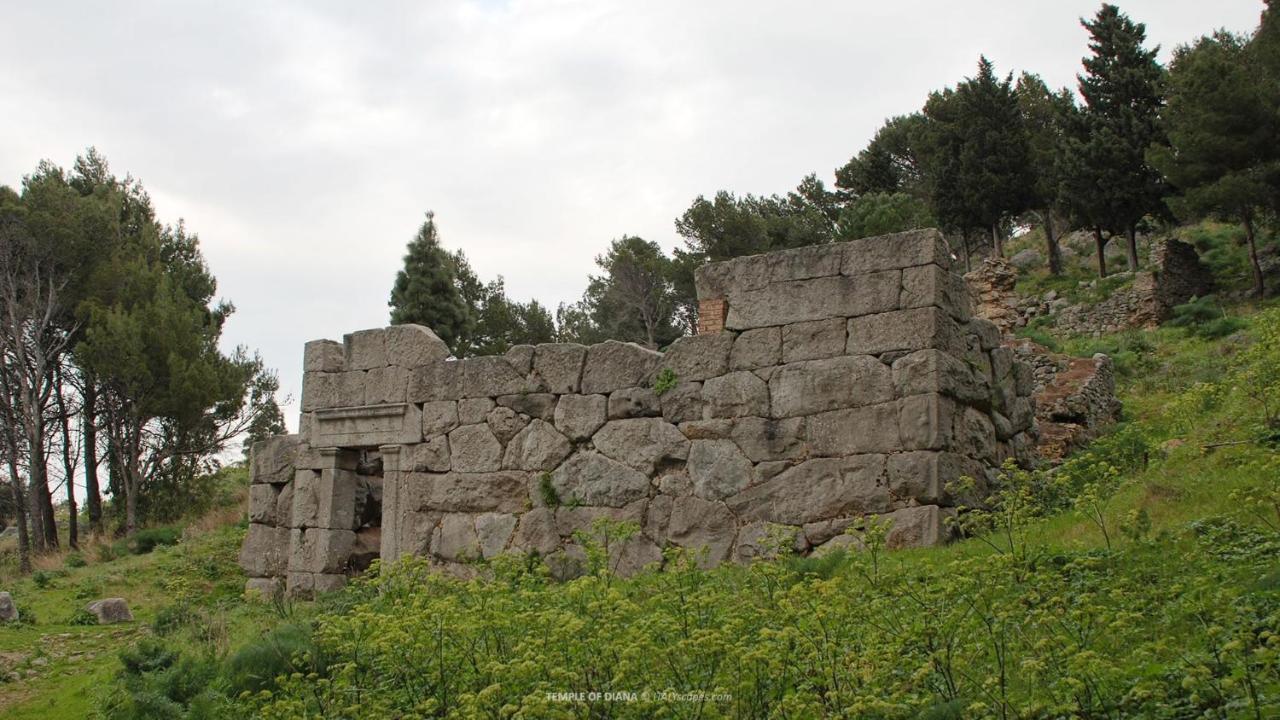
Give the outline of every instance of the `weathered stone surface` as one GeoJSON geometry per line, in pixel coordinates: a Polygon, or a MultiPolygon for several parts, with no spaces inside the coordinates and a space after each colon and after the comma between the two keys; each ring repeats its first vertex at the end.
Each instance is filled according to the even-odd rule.
{"type": "Polygon", "coordinates": [[[297,472],[293,483],[292,525],[296,527],[353,529],[355,525],[355,495],[359,477],[352,471],[337,469],[330,469],[317,472],[306,470],[297,472]]]}
{"type": "Polygon", "coordinates": [[[290,554],[288,568],[290,572],[333,573],[341,573],[345,571],[355,540],[355,533],[350,530],[337,530],[320,528],[290,530],[290,554]]]}
{"type": "Polygon", "coordinates": [[[734,421],[731,438],[743,453],[753,462],[759,462],[798,458],[808,454],[804,427],[805,419],[797,417],[791,418],[741,417],[734,421]]]}
{"type": "Polygon", "coordinates": [[[781,329],[782,345],[782,362],[789,363],[805,360],[828,358],[844,354],[846,343],[846,320],[841,317],[786,325],[781,329]]]}
{"type": "Polygon", "coordinates": [[[663,355],[659,369],[670,369],[680,381],[698,381],[722,375],[728,370],[729,356],[734,340],[734,334],[722,332],[712,334],[687,336],[679,338],[669,346],[663,355]]]}
{"type": "Polygon", "coordinates": [[[838,456],[871,453],[889,453],[901,448],[898,423],[899,406],[895,401],[858,408],[849,408],[818,414],[806,418],[806,433],[810,453],[815,456],[838,456]]]}
{"type": "Polygon", "coordinates": [[[825,557],[835,552],[857,552],[866,548],[858,535],[841,533],[830,538],[812,551],[811,556],[817,558],[825,557]]]}
{"type": "Polygon", "coordinates": [[[963,278],[933,264],[903,269],[900,303],[902,309],[936,306],[961,322],[967,321],[973,313],[971,296],[963,278]]]}
{"type": "Polygon", "coordinates": [[[268,578],[250,578],[246,580],[244,593],[249,599],[262,600],[270,600],[283,594],[285,588],[283,578],[279,577],[270,577],[268,578]]]}
{"type": "Polygon", "coordinates": [[[326,593],[335,592],[343,588],[347,583],[347,575],[340,573],[317,573],[312,576],[311,586],[314,597],[326,593]]]}
{"type": "Polygon", "coordinates": [[[903,450],[940,450],[949,447],[953,436],[953,423],[957,412],[955,403],[950,398],[934,393],[906,397],[899,401],[899,429],[903,450]]]}
{"type": "Polygon", "coordinates": [[[523,375],[528,375],[532,370],[533,359],[536,351],[534,345],[523,344],[510,347],[504,354],[504,357],[511,366],[519,373],[523,375]]]}
{"type": "Polygon", "coordinates": [[[743,563],[748,563],[758,559],[774,558],[784,554],[803,552],[808,545],[799,527],[763,521],[757,521],[741,526],[738,530],[733,553],[734,560],[743,563]]]}
{"type": "Polygon", "coordinates": [[[124,622],[132,622],[134,618],[125,599],[117,597],[103,599],[92,602],[85,606],[85,610],[95,615],[100,625],[113,624],[124,622]]]}
{"type": "Polygon", "coordinates": [[[933,393],[942,393],[968,404],[984,404],[990,400],[990,387],[985,378],[977,374],[966,364],[948,354],[935,349],[926,349],[916,351],[894,361],[892,366],[895,390],[899,396],[933,393]]]}
{"type": "Polygon", "coordinates": [[[620,507],[577,506],[573,507],[562,506],[556,509],[555,514],[556,531],[560,537],[570,538],[576,533],[595,534],[593,526],[597,520],[608,519],[613,521],[640,524],[644,519],[648,504],[648,499],[639,499],[620,507]]]}
{"type": "Polygon", "coordinates": [[[503,448],[486,423],[473,425],[462,425],[448,434],[452,468],[457,472],[478,473],[496,471],[501,468],[503,448]]]}
{"type": "Polygon", "coordinates": [[[417,403],[437,401],[457,400],[461,398],[462,368],[462,361],[437,361],[414,368],[411,373],[407,397],[408,402],[417,403]]]}
{"type": "Polygon", "coordinates": [[[608,393],[616,390],[642,385],[662,360],[662,354],[642,347],[633,343],[625,343],[612,340],[594,345],[588,349],[581,380],[581,392],[587,394],[608,393]]]}
{"type": "Polygon", "coordinates": [[[484,513],[476,516],[474,522],[476,535],[480,551],[483,558],[487,559],[495,557],[503,552],[512,536],[517,523],[517,517],[512,514],[484,513]]]}
{"type": "Polygon", "coordinates": [[[401,403],[321,410],[315,411],[310,442],[314,447],[369,447],[394,444],[410,444],[422,441],[422,420],[420,407],[415,404],[401,403]]]}
{"type": "Polygon", "coordinates": [[[689,453],[689,442],[675,426],[659,418],[640,418],[634,419],[613,420],[605,424],[593,437],[593,443],[601,453],[638,471],[652,475],[658,466],[667,461],[685,460],[689,453]]]}
{"type": "Polygon", "coordinates": [[[721,500],[747,487],[752,481],[752,464],[732,440],[695,440],[690,445],[687,467],[695,495],[710,500],[721,500]]]}
{"type": "Polygon", "coordinates": [[[409,369],[446,360],[452,353],[448,346],[430,329],[419,325],[409,324],[390,326],[383,331],[387,363],[409,369]]]}
{"type": "Polygon", "coordinates": [[[462,425],[471,425],[485,422],[489,413],[497,406],[491,398],[469,398],[458,402],[458,422],[462,425]]]}
{"type": "Polygon", "coordinates": [[[728,329],[741,330],[831,318],[847,318],[873,313],[883,313],[897,308],[901,272],[895,269],[853,277],[840,275],[813,279],[774,283],[760,289],[731,293],[726,324],[728,329]]]}
{"type": "Polygon", "coordinates": [[[786,417],[812,414],[840,408],[857,407],[885,402],[891,399],[893,394],[890,369],[874,358],[866,356],[843,356],[823,360],[803,361],[782,366],[771,378],[769,383],[772,416],[786,417]]]}
{"type": "Polygon", "coordinates": [[[647,417],[653,417],[661,415],[661,408],[659,399],[654,390],[650,388],[640,387],[619,389],[609,395],[608,408],[608,419],[619,419],[647,417]]]}
{"type": "Polygon", "coordinates": [[[950,501],[951,495],[946,486],[948,482],[955,482],[966,476],[975,479],[980,490],[985,485],[985,473],[982,465],[977,461],[952,452],[913,451],[891,455],[888,460],[888,476],[890,492],[895,499],[913,500],[923,504],[938,504],[950,501]]]}
{"type": "Polygon", "coordinates": [[[239,556],[239,564],[250,577],[263,577],[284,575],[287,567],[289,550],[289,529],[251,523],[239,556]]]}
{"type": "Polygon", "coordinates": [[[934,264],[944,268],[951,268],[952,254],[942,234],[937,229],[923,229],[855,240],[843,244],[844,255],[841,272],[847,275],[852,275],[889,269],[934,264]]]}
{"type": "Polygon", "coordinates": [[[521,393],[530,390],[527,376],[517,371],[503,356],[478,356],[462,359],[462,396],[469,398],[479,398],[521,393]]]}
{"type": "Polygon", "coordinates": [[[659,400],[663,419],[668,422],[677,424],[686,421],[702,419],[704,404],[702,399],[703,383],[699,382],[686,382],[678,384],[660,395],[659,400]]]}
{"type": "Polygon", "coordinates": [[[551,424],[536,418],[517,434],[507,446],[503,461],[503,468],[534,471],[545,471],[554,469],[568,456],[572,449],[569,440],[554,428],[551,424]]]}
{"type": "Polygon", "coordinates": [[[730,370],[747,370],[776,365],[781,362],[781,330],[777,326],[747,330],[738,335],[734,342],[730,356],[730,370]]]}
{"type": "Polygon", "coordinates": [[[441,475],[417,473],[406,473],[403,505],[410,510],[431,510],[468,513],[489,512],[515,513],[524,511],[529,501],[529,474],[521,472],[509,471],[489,473],[462,473],[456,471],[441,475]]]}
{"type": "Polygon", "coordinates": [[[435,435],[428,438],[422,443],[416,445],[402,457],[403,469],[413,472],[432,472],[436,473],[447,472],[451,469],[451,460],[447,435],[435,435]]]}
{"type": "Polygon", "coordinates": [[[446,434],[459,425],[458,406],[457,401],[433,401],[424,404],[422,413],[423,421],[423,437],[446,434]]]}
{"type": "Polygon", "coordinates": [[[995,457],[996,432],[990,417],[975,408],[966,407],[954,412],[953,421],[952,443],[945,446],[974,458],[991,459],[995,457]]]}
{"type": "Polygon", "coordinates": [[[989,351],[999,346],[1001,342],[1001,331],[992,321],[982,318],[972,318],[965,326],[966,331],[974,335],[979,341],[982,351],[989,351]]]}
{"type": "Polygon", "coordinates": [[[570,504],[576,501],[586,505],[618,507],[647,496],[650,481],[645,475],[598,452],[578,452],[552,473],[552,486],[564,503],[570,504]]]}
{"type": "Polygon", "coordinates": [[[284,525],[287,518],[278,518],[278,501],[281,489],[285,485],[252,484],[249,489],[249,499],[248,518],[251,523],[260,523],[270,525],[284,525]]]}
{"type": "Polygon", "coordinates": [[[287,482],[292,479],[298,451],[303,439],[297,435],[279,435],[255,442],[251,448],[250,473],[252,483],[262,483],[279,484],[287,482]]]}
{"type": "Polygon", "coordinates": [[[741,519],[765,521],[795,525],[836,517],[887,511],[891,502],[885,477],[886,459],[883,455],[857,455],[844,458],[823,458],[808,460],[785,471],[765,483],[751,487],[726,499],[727,506],[741,519]]]}
{"type": "Polygon", "coordinates": [[[540,390],[558,394],[579,393],[581,375],[587,352],[586,346],[572,343],[557,343],[555,344],[541,344],[536,347],[533,362],[533,385],[540,390]]]}
{"type": "Polygon", "coordinates": [[[702,395],[707,415],[712,418],[721,417],[763,416],[769,415],[769,389],[765,382],[753,373],[746,371],[738,371],[708,380],[704,383],[702,395]]]}
{"type": "Polygon", "coordinates": [[[666,524],[666,537],[671,543],[695,552],[700,566],[706,568],[713,567],[727,559],[734,542],[736,533],[735,518],[723,502],[710,501],[695,497],[687,497],[671,504],[669,519],[666,524]]]}
{"type": "Polygon", "coordinates": [[[358,331],[344,335],[345,367],[349,370],[366,370],[389,365],[385,342],[385,330],[381,328],[358,331]]]}
{"type": "Polygon", "coordinates": [[[946,542],[953,534],[952,528],[948,526],[947,520],[954,515],[954,510],[941,508],[936,505],[924,505],[897,510],[887,515],[892,524],[885,538],[885,546],[890,549],[934,546],[946,542]]]}
{"type": "MultiPolygon", "coordinates": [[[[855,518],[845,517],[808,523],[802,526],[802,530],[809,545],[815,548],[815,555],[821,550],[820,546],[841,535],[855,522],[855,518]]],[[[843,544],[836,544],[833,548],[843,547],[843,544]]]]}
{"type": "Polygon", "coordinates": [[[450,513],[444,515],[440,524],[436,529],[431,545],[433,554],[445,560],[466,562],[479,559],[482,553],[475,526],[475,518],[468,514],[450,513]]]}
{"type": "Polygon", "coordinates": [[[512,547],[526,553],[537,553],[544,556],[558,549],[561,544],[555,521],[556,509],[542,507],[532,509],[520,516],[518,525],[512,541],[512,547]]]}
{"type": "Polygon", "coordinates": [[[733,428],[733,420],[727,419],[709,419],[698,421],[691,421],[680,423],[678,427],[684,436],[691,440],[726,439],[730,438],[733,428]]]}
{"type": "Polygon", "coordinates": [[[403,367],[395,366],[389,366],[371,369],[365,374],[365,383],[364,400],[365,404],[405,403],[409,378],[409,370],[403,367]]]}
{"type": "Polygon", "coordinates": [[[338,373],[345,369],[345,355],[342,343],[331,340],[316,340],[305,343],[304,348],[304,359],[303,368],[304,372],[338,373]]]}
{"type": "Polygon", "coordinates": [[[608,399],[603,395],[564,395],[559,398],[554,414],[554,423],[557,429],[571,440],[578,441],[590,438],[606,421],[608,399]]]}
{"type": "Polygon", "coordinates": [[[622,577],[630,577],[647,570],[660,567],[664,559],[660,548],[649,539],[640,534],[636,534],[610,549],[610,568],[613,572],[622,577]]]}
{"type": "Polygon", "coordinates": [[[849,320],[847,352],[851,355],[874,355],[894,351],[911,351],[930,348],[956,353],[963,352],[965,346],[963,336],[956,321],[938,307],[926,307],[857,317],[849,320]]]}
{"type": "Polygon", "coordinates": [[[509,408],[520,414],[548,421],[552,421],[558,396],[550,393],[524,393],[512,395],[505,395],[497,397],[497,405],[509,408]]]}
{"type": "Polygon", "coordinates": [[[486,418],[486,422],[495,437],[505,445],[523,429],[528,425],[528,419],[523,417],[514,410],[508,407],[499,406],[490,411],[486,418]]]}
{"type": "Polygon", "coordinates": [[[21,619],[19,612],[9,592],[0,592],[0,622],[16,622],[21,619]]]}

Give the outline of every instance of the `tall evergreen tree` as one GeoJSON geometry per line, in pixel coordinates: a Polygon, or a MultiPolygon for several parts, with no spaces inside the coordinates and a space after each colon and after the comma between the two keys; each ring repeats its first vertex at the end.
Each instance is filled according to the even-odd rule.
{"type": "Polygon", "coordinates": [[[403,268],[397,273],[388,304],[391,309],[390,320],[392,324],[418,324],[430,328],[451,348],[466,335],[472,322],[471,311],[456,285],[455,262],[439,243],[433,212],[428,213],[416,236],[408,245],[403,268]]]}
{"type": "Polygon", "coordinates": [[[1145,159],[1146,149],[1162,139],[1158,121],[1163,104],[1162,93],[1163,70],[1155,59],[1159,48],[1144,49],[1145,25],[1133,22],[1114,5],[1104,4],[1092,21],[1080,20],[1090,36],[1090,56],[1083,59],[1085,72],[1077,78],[1086,106],[1064,148],[1065,174],[1062,195],[1081,225],[1093,228],[1097,244],[1100,276],[1106,273],[1104,248],[1111,234],[1125,233],[1130,271],[1138,268],[1136,237],[1138,225],[1146,215],[1163,211],[1162,199],[1166,191],[1159,174],[1145,159]]]}
{"type": "Polygon", "coordinates": [[[1031,208],[1045,234],[1048,265],[1051,274],[1060,275],[1062,271],[1062,259],[1059,237],[1064,229],[1059,194],[1063,165],[1061,152],[1068,123],[1075,109],[1074,102],[1069,91],[1065,89],[1052,93],[1038,75],[1024,72],[1019,79],[1015,90],[1028,138],[1029,164],[1034,178],[1030,202],[1031,208]]]}

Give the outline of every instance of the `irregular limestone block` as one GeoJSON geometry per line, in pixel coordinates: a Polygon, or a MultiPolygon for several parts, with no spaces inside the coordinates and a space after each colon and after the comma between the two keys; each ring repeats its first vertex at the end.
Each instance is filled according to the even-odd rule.
{"type": "Polygon", "coordinates": [[[845,353],[847,325],[845,318],[832,318],[787,325],[781,329],[782,347],[782,362],[786,363],[839,356],[845,353]]]}
{"type": "Polygon", "coordinates": [[[556,343],[536,345],[533,361],[533,386],[540,390],[557,394],[567,394],[579,392],[583,366],[587,355],[587,347],[579,344],[569,343],[556,343]]]}
{"type": "Polygon", "coordinates": [[[605,424],[593,437],[594,446],[606,456],[641,472],[652,475],[659,464],[665,461],[677,461],[687,459],[689,452],[689,442],[675,426],[659,418],[642,418],[636,419],[613,420],[605,424]]]}
{"type": "Polygon", "coordinates": [[[496,438],[505,445],[522,430],[527,426],[529,421],[527,417],[523,417],[514,410],[508,407],[499,406],[490,411],[486,418],[486,423],[496,438]]]}
{"type": "Polygon", "coordinates": [[[892,549],[933,546],[944,544],[952,537],[954,532],[947,520],[955,515],[955,511],[948,508],[941,508],[936,505],[924,505],[896,510],[886,516],[892,524],[885,538],[885,547],[892,549]]]}
{"type": "Polygon", "coordinates": [[[496,401],[499,406],[509,408],[520,414],[548,421],[553,420],[554,412],[557,401],[557,396],[551,393],[524,393],[520,394],[499,396],[496,401]]]}
{"type": "Polygon", "coordinates": [[[415,472],[449,472],[452,468],[447,435],[435,435],[428,438],[419,444],[410,446],[411,450],[407,450],[407,464],[404,469],[415,472]]]}
{"type": "Polygon", "coordinates": [[[293,484],[292,524],[296,527],[311,528],[354,529],[356,525],[355,507],[357,487],[359,478],[354,471],[339,469],[327,469],[319,472],[309,471],[298,471],[293,484]]]}
{"type": "Polygon", "coordinates": [[[722,375],[727,372],[730,352],[734,341],[733,333],[721,333],[687,336],[679,338],[668,347],[663,356],[661,364],[661,369],[670,369],[680,381],[697,381],[722,375]]]}
{"type": "Polygon", "coordinates": [[[517,434],[513,438],[506,448],[503,460],[503,469],[510,469],[536,471],[548,471],[553,469],[570,454],[572,448],[567,438],[555,429],[551,424],[536,418],[517,434]]]}
{"type": "Polygon", "coordinates": [[[250,469],[251,483],[260,484],[282,484],[292,479],[297,456],[303,440],[299,435],[277,435],[254,443],[251,449],[250,469]]]}
{"type": "Polygon", "coordinates": [[[695,497],[686,497],[672,503],[666,534],[668,541],[695,552],[699,565],[704,568],[714,567],[728,558],[736,535],[735,518],[723,502],[710,501],[695,497]]]}
{"type": "Polygon", "coordinates": [[[517,523],[516,515],[505,513],[483,513],[474,517],[474,523],[476,536],[481,556],[486,559],[495,557],[503,552],[507,547],[517,523]]]}
{"type": "Polygon", "coordinates": [[[708,439],[730,439],[734,425],[734,421],[730,419],[709,419],[698,421],[690,421],[681,423],[677,426],[685,437],[691,440],[708,439]]]}
{"type": "Polygon", "coordinates": [[[463,473],[455,471],[441,475],[410,473],[405,474],[402,499],[405,507],[413,511],[433,511],[469,513],[486,512],[514,513],[523,511],[529,502],[529,473],[506,471],[487,473],[463,473]]]}
{"type": "Polygon", "coordinates": [[[636,534],[617,544],[610,547],[609,558],[609,567],[618,575],[622,577],[630,577],[644,571],[660,568],[664,558],[660,548],[649,539],[640,534],[636,534]]]}
{"type": "Polygon", "coordinates": [[[855,240],[843,244],[844,255],[841,272],[849,276],[889,269],[933,264],[949,270],[952,263],[952,254],[942,234],[935,229],[923,229],[855,240]]]}
{"type": "Polygon", "coordinates": [[[913,451],[891,455],[888,460],[888,476],[890,493],[897,499],[913,500],[923,504],[939,504],[951,502],[951,494],[946,487],[948,483],[956,482],[966,476],[976,480],[980,493],[985,479],[984,467],[977,461],[952,452],[913,451]]]}
{"type": "Polygon", "coordinates": [[[425,403],[422,408],[423,426],[423,437],[445,434],[459,426],[458,407],[457,401],[434,401],[425,403]]]}
{"type": "Polygon", "coordinates": [[[836,409],[869,405],[889,401],[893,395],[891,369],[874,358],[866,356],[842,356],[835,358],[800,362],[781,366],[772,376],[769,383],[772,416],[777,417],[801,416],[836,409]]]}
{"type": "Polygon", "coordinates": [[[347,583],[347,575],[339,573],[317,573],[312,576],[312,580],[311,584],[313,595],[318,595],[328,593],[335,592],[343,588],[347,583]]]}
{"type": "Polygon", "coordinates": [[[322,410],[316,411],[312,431],[311,444],[315,447],[367,447],[385,445],[414,444],[421,441],[423,421],[420,407],[414,404],[402,403],[322,410]]]}
{"type": "Polygon", "coordinates": [[[972,300],[967,286],[963,278],[937,265],[930,264],[904,269],[902,279],[902,290],[900,298],[900,307],[904,309],[935,306],[943,310],[960,322],[968,321],[973,314],[972,300]]]}
{"type": "Polygon", "coordinates": [[[254,523],[250,523],[239,557],[239,564],[250,577],[284,576],[287,567],[289,548],[289,529],[254,523]]]}
{"type": "Polygon", "coordinates": [[[608,400],[604,395],[564,395],[559,398],[554,414],[554,423],[557,429],[573,441],[580,441],[590,438],[606,421],[608,400]]]}
{"type": "Polygon", "coordinates": [[[16,622],[20,620],[19,612],[9,592],[0,592],[0,622],[16,622]]]}
{"type": "Polygon", "coordinates": [[[403,367],[395,366],[370,369],[365,375],[364,404],[405,403],[407,391],[409,379],[409,370],[403,367]]]}
{"type": "Polygon", "coordinates": [[[781,330],[777,326],[747,330],[738,335],[734,342],[730,357],[730,370],[747,370],[778,365],[781,361],[781,330]]]}
{"type": "Polygon", "coordinates": [[[288,565],[289,572],[332,573],[341,573],[345,571],[355,540],[355,533],[350,530],[339,530],[323,528],[309,528],[290,530],[290,553],[288,565]]]}
{"type": "Polygon", "coordinates": [[[345,369],[345,356],[342,343],[331,340],[321,340],[308,341],[304,346],[304,359],[303,368],[304,372],[338,373],[345,369]]]}
{"type": "Polygon", "coordinates": [[[764,416],[769,414],[769,386],[753,373],[746,371],[739,371],[707,380],[704,384],[702,396],[706,407],[706,414],[711,418],[720,417],[764,416]]]}
{"type": "Polygon", "coordinates": [[[950,447],[953,437],[953,428],[957,407],[953,400],[936,393],[928,393],[899,399],[899,429],[903,450],[941,450],[950,447]]]}
{"type": "Polygon", "coordinates": [[[134,618],[125,599],[117,597],[103,599],[92,602],[85,606],[86,610],[96,616],[99,625],[114,624],[124,622],[132,622],[134,618]]]}
{"type": "Polygon", "coordinates": [[[407,401],[413,403],[455,400],[462,398],[462,361],[446,361],[428,363],[413,369],[410,378],[407,401]]]}
{"type": "Polygon", "coordinates": [[[937,349],[924,349],[906,355],[894,361],[892,367],[895,390],[899,396],[913,395],[927,393],[941,393],[968,404],[982,405],[989,402],[991,390],[986,379],[972,370],[967,364],[937,349]]]}
{"type": "Polygon", "coordinates": [[[484,398],[524,392],[530,390],[527,377],[518,371],[503,356],[478,356],[464,359],[460,362],[462,366],[462,395],[468,398],[484,398]]]}
{"type": "Polygon", "coordinates": [[[306,572],[289,572],[286,578],[286,592],[288,596],[300,599],[310,599],[314,597],[314,573],[306,572]]]}
{"type": "Polygon", "coordinates": [[[528,375],[531,371],[535,349],[535,345],[523,344],[510,347],[503,355],[507,361],[519,374],[528,375]]]}
{"type": "Polygon", "coordinates": [[[734,421],[731,438],[743,453],[753,462],[761,462],[804,457],[809,452],[804,427],[806,419],[797,417],[780,419],[761,417],[742,417],[734,421]]]}
{"type": "Polygon", "coordinates": [[[828,277],[770,284],[762,289],[730,293],[726,328],[741,330],[831,318],[846,318],[875,313],[882,313],[897,309],[900,281],[899,269],[852,277],[840,275],[828,277]]]}
{"type": "Polygon", "coordinates": [[[345,365],[348,370],[365,370],[387,366],[389,364],[386,350],[385,337],[385,330],[381,328],[353,332],[344,336],[345,360],[345,365]]]}
{"type": "Polygon", "coordinates": [[[244,594],[252,599],[263,600],[271,600],[284,592],[284,582],[282,577],[270,577],[268,578],[249,578],[245,584],[244,594]]]}
{"type": "Polygon", "coordinates": [[[496,407],[496,403],[490,398],[483,397],[479,398],[469,398],[458,402],[458,420],[461,425],[472,425],[485,422],[489,413],[496,407]]]}
{"type": "Polygon", "coordinates": [[[898,423],[899,406],[895,401],[857,408],[849,408],[822,413],[808,417],[806,423],[808,446],[812,455],[829,457],[871,453],[886,453],[898,450],[901,446],[898,423]]]}
{"type": "Polygon", "coordinates": [[[570,504],[576,501],[587,505],[617,507],[648,496],[649,478],[641,473],[598,452],[579,452],[568,459],[552,475],[552,486],[563,503],[570,504]]]}
{"type": "Polygon", "coordinates": [[[772,479],[726,498],[726,505],[742,520],[757,520],[796,525],[837,517],[888,511],[891,500],[885,480],[886,458],[882,455],[857,455],[841,458],[821,458],[808,460],[781,473],[772,479]]]}
{"type": "Polygon", "coordinates": [[[662,360],[662,354],[642,347],[633,343],[625,343],[612,340],[593,345],[588,350],[581,379],[581,392],[585,394],[607,393],[624,388],[641,386],[662,360]]]}
{"type": "Polygon", "coordinates": [[[954,410],[952,440],[946,447],[975,458],[992,459],[996,458],[996,430],[988,415],[972,407],[965,407],[954,410]]]}
{"type": "Polygon", "coordinates": [[[278,501],[281,490],[284,486],[261,483],[251,485],[249,489],[249,502],[248,515],[250,523],[259,523],[269,525],[283,525],[278,516],[278,501]]]}
{"type": "Polygon", "coordinates": [[[409,324],[390,326],[383,331],[386,357],[388,364],[411,369],[445,360],[452,354],[447,345],[430,329],[419,325],[409,324]]]}
{"type": "Polygon", "coordinates": [[[644,519],[648,504],[648,499],[640,499],[619,507],[581,506],[561,506],[555,510],[556,530],[561,537],[570,538],[576,533],[594,534],[593,524],[598,520],[607,519],[617,522],[630,522],[639,525],[644,519]]]}
{"type": "Polygon", "coordinates": [[[896,351],[910,351],[931,348],[956,354],[962,353],[965,348],[964,338],[955,320],[937,307],[926,307],[858,317],[849,320],[847,353],[851,355],[878,355],[882,353],[896,351]]]}
{"type": "Polygon", "coordinates": [[[978,338],[982,351],[989,351],[1001,345],[1001,332],[999,327],[989,320],[975,317],[969,320],[965,327],[966,332],[978,338]]]}
{"type": "Polygon", "coordinates": [[[450,513],[443,516],[431,544],[433,554],[445,560],[462,562],[473,561],[481,557],[480,542],[475,529],[475,522],[472,514],[450,513]]]}
{"type": "Polygon", "coordinates": [[[511,544],[513,548],[526,553],[536,553],[544,556],[560,548],[561,542],[556,526],[555,518],[556,512],[554,508],[537,507],[521,515],[511,544]]]}
{"type": "Polygon", "coordinates": [[[732,440],[695,440],[690,445],[687,467],[695,495],[708,500],[720,500],[730,496],[748,486],[752,479],[752,464],[732,440]]]}
{"type": "Polygon", "coordinates": [[[501,469],[503,448],[501,444],[486,424],[462,425],[448,434],[452,466],[455,471],[470,473],[492,472],[501,469]]]}
{"type": "Polygon", "coordinates": [[[801,553],[807,549],[807,542],[800,527],[765,521],[756,521],[745,524],[738,529],[732,554],[733,559],[741,563],[748,563],[758,559],[776,558],[778,554],[788,552],[801,553]]]}
{"type": "Polygon", "coordinates": [[[652,388],[638,387],[616,390],[609,395],[608,414],[608,419],[619,419],[657,416],[661,414],[660,400],[652,388]]]}
{"type": "Polygon", "coordinates": [[[663,419],[670,423],[676,424],[691,420],[698,420],[703,418],[704,403],[702,399],[703,383],[699,382],[685,382],[679,384],[663,393],[658,397],[663,419]]]}

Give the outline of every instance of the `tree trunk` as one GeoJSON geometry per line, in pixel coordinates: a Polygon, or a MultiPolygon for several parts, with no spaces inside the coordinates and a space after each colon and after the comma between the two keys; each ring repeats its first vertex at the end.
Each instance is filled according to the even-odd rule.
{"type": "Polygon", "coordinates": [[[1099,228],[1094,228],[1094,233],[1096,248],[1099,277],[1106,278],[1106,267],[1105,248],[1109,238],[1104,239],[1102,230],[1099,228]]]}
{"type": "Polygon", "coordinates": [[[83,444],[85,471],[85,502],[91,530],[97,532],[102,530],[102,513],[101,498],[98,477],[96,406],[97,394],[94,378],[85,375],[84,384],[81,429],[83,444]]]}
{"type": "Polygon", "coordinates": [[[999,229],[999,222],[991,224],[991,234],[993,251],[996,257],[1002,258],[1004,257],[1003,246],[1003,236],[999,229]]]}
{"type": "Polygon", "coordinates": [[[1243,222],[1250,259],[1253,281],[1253,291],[1258,299],[1263,299],[1265,291],[1264,278],[1260,264],[1257,250],[1254,224],[1251,214],[1245,214],[1243,222]]]}
{"type": "Polygon", "coordinates": [[[971,263],[971,257],[969,237],[969,231],[967,230],[961,232],[962,246],[964,254],[966,272],[970,272],[972,270],[971,263]]]}
{"type": "Polygon", "coordinates": [[[1136,242],[1136,225],[1130,224],[1127,229],[1127,259],[1130,272],[1138,272],[1139,265],[1136,242]]]}
{"type": "Polygon", "coordinates": [[[1056,231],[1052,210],[1046,210],[1044,217],[1044,228],[1046,237],[1048,266],[1050,274],[1054,276],[1060,276],[1063,270],[1061,250],[1056,231]]]}
{"type": "Polygon", "coordinates": [[[18,471],[16,439],[11,434],[7,439],[9,444],[8,453],[8,464],[11,484],[14,497],[15,515],[18,531],[19,571],[27,574],[32,571],[31,558],[31,542],[28,527],[28,514],[24,505],[24,496],[21,478],[18,471]]]}
{"type": "Polygon", "coordinates": [[[75,491],[75,481],[76,465],[72,456],[71,445],[70,418],[63,393],[64,387],[59,373],[59,381],[55,391],[55,395],[60,417],[59,421],[62,445],[62,456],[69,517],[68,522],[69,537],[68,542],[69,547],[75,549],[79,548],[77,509],[75,491]]]}
{"type": "Polygon", "coordinates": [[[127,537],[134,535],[138,528],[137,497],[140,490],[141,438],[141,427],[128,428],[130,436],[125,439],[126,444],[123,455],[122,481],[125,497],[126,512],[125,517],[125,528],[127,537]]]}

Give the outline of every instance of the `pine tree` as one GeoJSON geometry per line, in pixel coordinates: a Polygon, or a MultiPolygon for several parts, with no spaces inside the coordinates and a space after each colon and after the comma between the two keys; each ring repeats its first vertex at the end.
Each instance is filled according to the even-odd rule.
{"type": "Polygon", "coordinates": [[[456,286],[453,260],[439,243],[433,212],[428,212],[425,220],[414,239],[409,243],[404,260],[404,267],[397,274],[388,304],[391,309],[390,320],[392,324],[419,324],[429,328],[451,347],[466,334],[471,321],[471,310],[456,286]]]}
{"type": "Polygon", "coordinates": [[[1059,239],[1063,227],[1059,221],[1062,214],[1058,191],[1061,180],[1063,163],[1061,155],[1062,141],[1068,120],[1075,110],[1074,102],[1069,91],[1065,89],[1052,93],[1039,76],[1025,72],[1019,79],[1015,90],[1028,137],[1029,162],[1034,178],[1032,189],[1031,207],[1044,229],[1049,270],[1052,275],[1060,275],[1062,271],[1062,258],[1059,239]]]}

